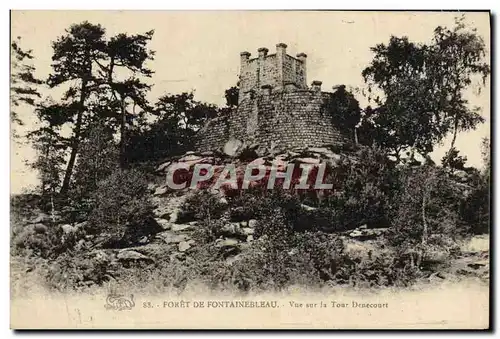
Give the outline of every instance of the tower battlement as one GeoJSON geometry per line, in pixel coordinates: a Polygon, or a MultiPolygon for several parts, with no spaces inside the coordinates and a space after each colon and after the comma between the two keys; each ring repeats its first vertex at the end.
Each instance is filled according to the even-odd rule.
{"type": "Polygon", "coordinates": [[[251,92],[264,91],[275,91],[299,89],[307,89],[306,66],[307,55],[304,53],[300,53],[295,57],[290,56],[286,52],[287,45],[283,43],[276,44],[276,53],[272,54],[268,54],[269,50],[264,47],[258,49],[258,57],[252,59],[250,52],[240,52],[241,64],[239,88],[240,86],[240,102],[251,92]]]}

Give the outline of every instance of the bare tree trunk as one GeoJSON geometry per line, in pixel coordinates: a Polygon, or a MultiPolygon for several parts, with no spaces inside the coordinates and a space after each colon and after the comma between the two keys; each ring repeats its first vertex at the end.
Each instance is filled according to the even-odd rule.
{"type": "Polygon", "coordinates": [[[423,227],[422,244],[425,244],[427,240],[428,234],[428,228],[425,211],[426,207],[426,201],[427,189],[425,188],[423,188],[422,207],[422,215],[423,227]]]}
{"type": "Polygon", "coordinates": [[[458,132],[458,127],[459,121],[458,116],[455,117],[454,126],[454,131],[452,140],[449,151],[450,153],[452,149],[453,149],[455,144],[458,132]]]}
{"type": "Polygon", "coordinates": [[[78,151],[80,143],[81,131],[83,116],[85,109],[85,107],[87,80],[83,78],[82,82],[81,91],[78,114],[72,142],[72,148],[70,156],[63,181],[62,187],[60,192],[62,196],[66,195],[69,188],[70,182],[78,151]]]}
{"type": "Polygon", "coordinates": [[[127,168],[126,151],[126,110],[125,99],[123,96],[121,99],[121,114],[122,116],[120,130],[120,168],[124,169],[127,168]]]}

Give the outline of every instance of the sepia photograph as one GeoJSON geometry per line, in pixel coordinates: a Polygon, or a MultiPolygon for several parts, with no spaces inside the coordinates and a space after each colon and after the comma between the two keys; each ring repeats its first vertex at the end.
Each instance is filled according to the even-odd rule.
{"type": "Polygon", "coordinates": [[[10,10],[10,328],[15,329],[193,329],[491,330],[490,280],[491,96],[491,13],[487,11],[410,11],[256,10],[252,11],[84,10],[10,10]]]}

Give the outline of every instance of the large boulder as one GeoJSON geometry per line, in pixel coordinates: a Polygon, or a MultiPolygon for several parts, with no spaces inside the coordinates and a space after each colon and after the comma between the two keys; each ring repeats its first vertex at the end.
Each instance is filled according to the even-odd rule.
{"type": "Polygon", "coordinates": [[[30,224],[43,224],[51,222],[52,220],[50,216],[44,213],[39,213],[34,218],[27,222],[30,224]]]}
{"type": "Polygon", "coordinates": [[[67,224],[63,224],[62,226],[61,224],[61,229],[62,229],[64,234],[68,234],[76,232],[77,228],[74,226],[67,224]]]}
{"type": "Polygon", "coordinates": [[[187,241],[183,241],[178,244],[178,248],[179,252],[184,252],[191,248],[192,246],[195,242],[194,240],[191,240],[187,241]]]}
{"type": "Polygon", "coordinates": [[[157,233],[156,238],[160,239],[166,243],[167,244],[176,244],[190,239],[188,235],[184,234],[177,234],[171,232],[171,231],[167,231],[165,232],[157,233]]]}
{"type": "Polygon", "coordinates": [[[230,139],[224,146],[223,150],[224,154],[229,155],[227,156],[233,157],[237,155],[241,151],[244,146],[243,142],[239,140],[235,139],[230,139]]]}
{"type": "Polygon", "coordinates": [[[215,246],[217,247],[224,248],[233,247],[237,247],[237,246],[239,242],[237,239],[229,238],[225,238],[227,239],[218,239],[216,242],[215,246]]]}
{"type": "Polygon", "coordinates": [[[164,186],[156,188],[155,192],[154,190],[154,195],[159,196],[166,194],[168,192],[168,188],[167,186],[164,186]]]}
{"type": "Polygon", "coordinates": [[[161,226],[163,230],[167,230],[171,229],[171,223],[168,221],[164,219],[159,218],[155,218],[155,221],[161,226]]]}
{"type": "Polygon", "coordinates": [[[193,226],[184,224],[172,224],[171,230],[175,232],[180,232],[193,229],[193,226]]]}
{"type": "Polygon", "coordinates": [[[37,224],[33,224],[33,229],[36,233],[41,234],[43,234],[47,232],[48,230],[47,226],[41,223],[35,223],[37,224]]]}
{"type": "Polygon", "coordinates": [[[122,262],[128,262],[126,263],[135,262],[144,262],[150,264],[154,262],[154,260],[153,259],[138,252],[133,250],[127,249],[125,249],[120,251],[117,255],[117,259],[122,262]]]}

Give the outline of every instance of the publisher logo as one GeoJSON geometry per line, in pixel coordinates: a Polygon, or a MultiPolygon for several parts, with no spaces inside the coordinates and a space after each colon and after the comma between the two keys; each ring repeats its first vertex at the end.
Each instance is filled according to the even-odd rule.
{"type": "Polygon", "coordinates": [[[134,297],[132,293],[130,296],[119,295],[117,294],[109,294],[106,299],[106,304],[103,306],[108,310],[118,310],[116,311],[130,310],[135,306],[134,297]]]}

